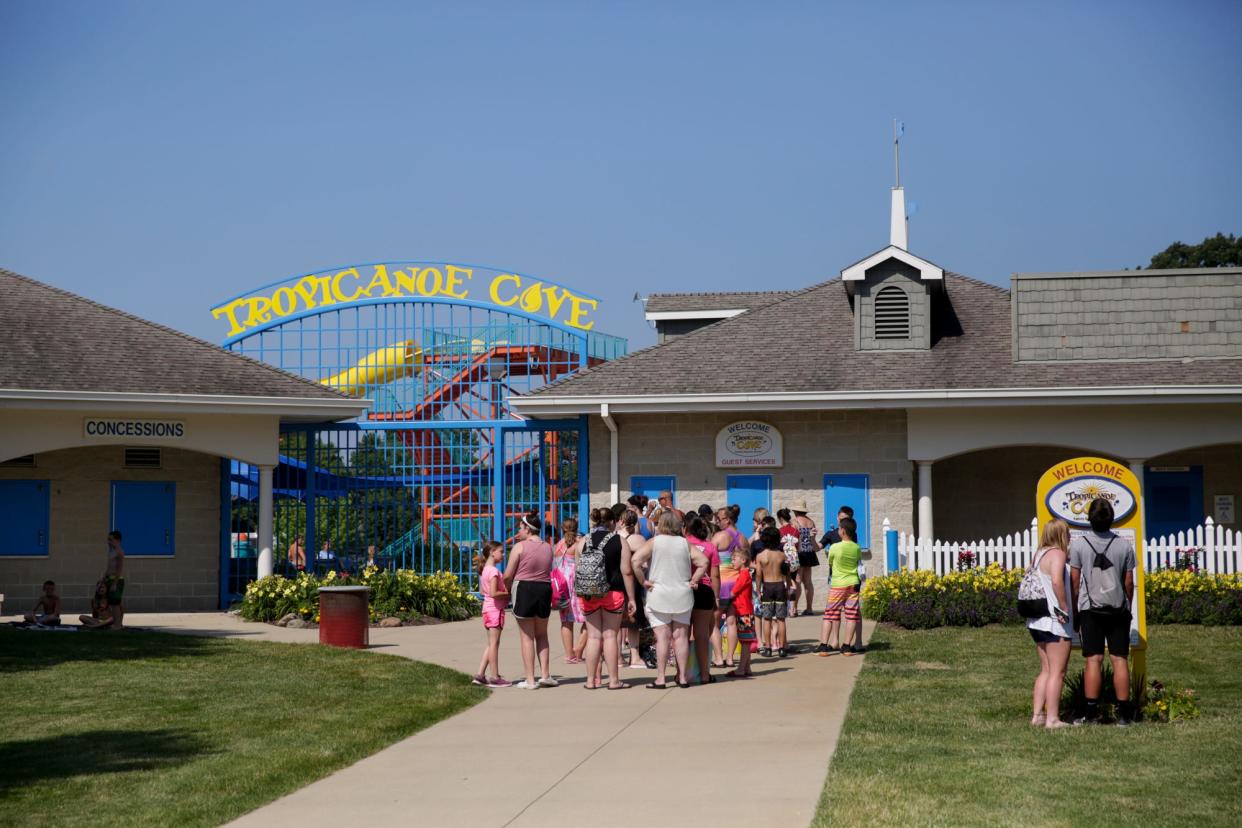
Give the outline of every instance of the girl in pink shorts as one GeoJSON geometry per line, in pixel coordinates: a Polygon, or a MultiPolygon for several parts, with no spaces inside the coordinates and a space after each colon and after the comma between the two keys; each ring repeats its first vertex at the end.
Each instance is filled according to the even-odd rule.
{"type": "Polygon", "coordinates": [[[482,610],[483,623],[487,636],[487,643],[484,649],[478,672],[472,679],[472,684],[490,687],[507,687],[512,685],[500,675],[498,666],[499,644],[504,625],[505,611],[508,605],[509,594],[497,565],[502,561],[503,545],[493,540],[484,541],[480,561],[480,591],[483,595],[482,610]],[[491,677],[487,676],[490,668],[491,677]]]}

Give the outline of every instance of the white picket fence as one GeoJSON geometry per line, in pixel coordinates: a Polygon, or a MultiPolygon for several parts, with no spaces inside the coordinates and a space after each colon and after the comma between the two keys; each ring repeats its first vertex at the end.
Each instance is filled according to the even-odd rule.
{"type": "MultiPolygon", "coordinates": [[[[995,562],[1006,568],[1027,567],[1038,545],[1038,523],[1034,517],[1029,527],[1020,533],[984,540],[954,542],[915,538],[913,534],[897,532],[898,564],[904,568],[933,570],[940,575],[964,566],[983,567],[995,562]]],[[[1207,517],[1204,524],[1173,536],[1148,539],[1144,546],[1144,564],[1147,571],[1176,566],[1179,557],[1194,556],[1194,565],[1202,571],[1210,573],[1235,573],[1242,570],[1242,532],[1215,525],[1212,517],[1207,517]]]]}

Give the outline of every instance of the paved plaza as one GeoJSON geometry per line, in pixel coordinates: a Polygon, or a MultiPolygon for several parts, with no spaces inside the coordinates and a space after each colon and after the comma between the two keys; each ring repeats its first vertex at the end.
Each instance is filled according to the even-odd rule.
{"type": "MultiPolygon", "coordinates": [[[[630,690],[583,692],[584,668],[553,659],[553,674],[562,680],[560,688],[524,691],[514,688],[492,691],[490,699],[236,820],[235,825],[335,826],[345,824],[540,826],[572,824],[613,812],[621,822],[661,814],[682,824],[724,826],[807,825],[812,818],[863,657],[818,657],[804,653],[784,660],[756,659],[754,679],[720,679],[714,686],[655,691],[644,688],[654,671],[624,669],[630,690]],[[734,759],[747,755],[779,767],[779,794],[767,795],[753,785],[743,791],[734,759]]],[[[370,630],[374,651],[436,663],[471,674],[476,668],[483,642],[480,624],[474,622],[370,630]]],[[[300,643],[317,643],[318,632],[247,623],[224,613],[133,614],[133,626],[168,632],[300,643]]],[[[520,675],[516,625],[502,640],[502,672],[512,679],[520,675]]],[[[818,616],[790,620],[790,640],[805,647],[819,634],[818,616]]],[[[865,622],[864,635],[868,639],[873,625],[865,622]]]]}

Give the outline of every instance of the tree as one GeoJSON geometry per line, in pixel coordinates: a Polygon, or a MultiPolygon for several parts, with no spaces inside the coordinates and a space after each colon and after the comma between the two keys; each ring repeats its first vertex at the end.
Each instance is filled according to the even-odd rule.
{"type": "Polygon", "coordinates": [[[1152,257],[1149,269],[1167,269],[1233,267],[1242,266],[1242,237],[1218,233],[1213,237],[1208,237],[1201,244],[1189,245],[1179,241],[1174,243],[1161,252],[1152,257]]]}

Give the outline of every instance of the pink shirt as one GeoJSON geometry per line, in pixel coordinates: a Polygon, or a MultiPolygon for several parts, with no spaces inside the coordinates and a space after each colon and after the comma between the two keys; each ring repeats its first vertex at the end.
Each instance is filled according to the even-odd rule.
{"type": "Polygon", "coordinates": [[[480,590],[483,595],[482,607],[484,611],[502,611],[508,606],[508,597],[494,598],[492,595],[496,579],[501,577],[499,570],[494,564],[488,563],[482,571],[480,578],[480,590]]]}
{"type": "Polygon", "coordinates": [[[518,559],[516,571],[514,575],[514,581],[549,582],[553,556],[553,548],[545,542],[535,539],[528,539],[520,542],[521,553],[518,559]]]}
{"type": "Polygon", "coordinates": [[[687,537],[688,542],[698,548],[708,559],[708,567],[704,576],[701,580],[701,583],[708,586],[712,586],[711,573],[712,566],[718,567],[720,563],[720,559],[719,552],[713,543],[709,540],[702,540],[692,537],[687,537]]]}

